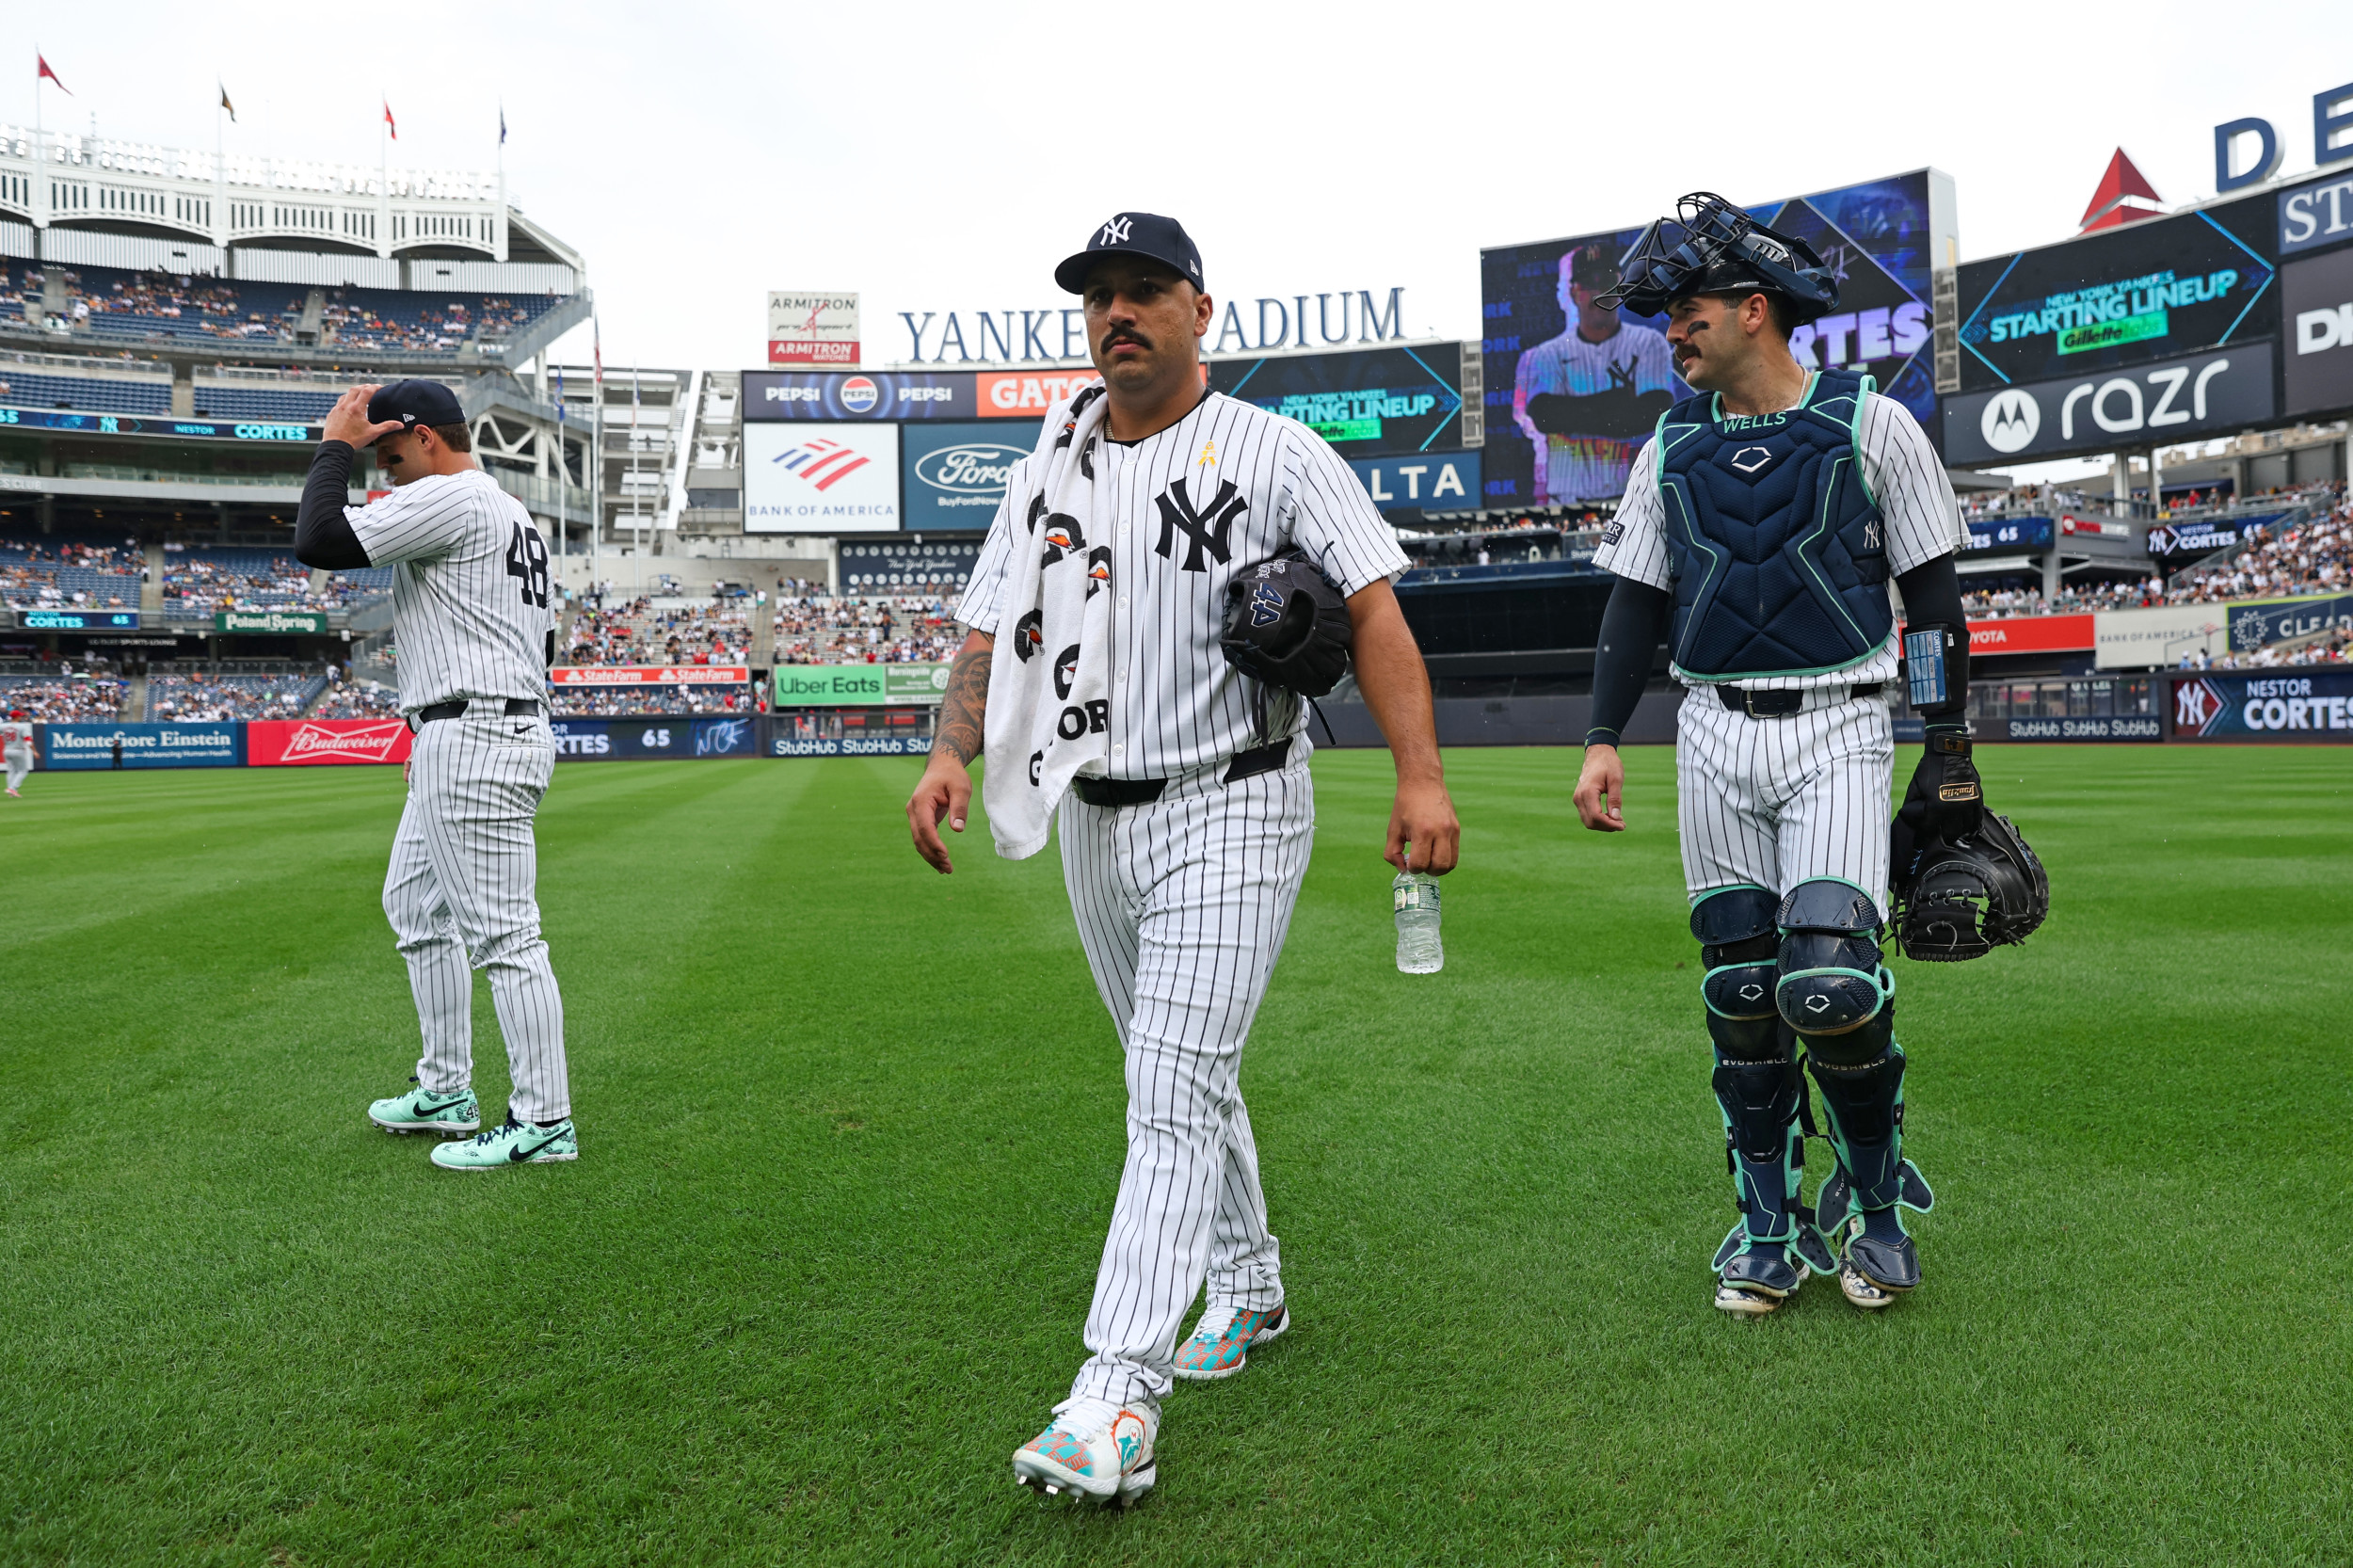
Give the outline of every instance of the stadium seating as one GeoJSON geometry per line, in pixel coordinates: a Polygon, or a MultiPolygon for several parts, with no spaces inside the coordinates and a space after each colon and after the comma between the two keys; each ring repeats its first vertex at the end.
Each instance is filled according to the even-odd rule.
{"type": "Polygon", "coordinates": [[[963,634],[952,621],[956,599],[917,596],[829,598],[807,595],[779,601],[775,610],[775,661],[780,664],[816,664],[866,662],[886,663],[940,663],[952,659],[963,634]]]}
{"type": "Polygon", "coordinates": [[[654,609],[649,598],[640,598],[609,607],[579,610],[573,617],[564,663],[585,665],[646,665],[670,664],[744,664],[750,658],[749,600],[727,600],[709,606],[654,609]]]}
{"type": "Polygon", "coordinates": [[[336,400],[337,392],[277,388],[251,384],[231,387],[199,382],[193,389],[193,405],[196,415],[218,419],[313,423],[322,420],[336,400]]]}
{"type": "Polygon", "coordinates": [[[20,408],[62,408],[94,412],[139,415],[161,415],[169,413],[170,386],[167,380],[141,381],[18,371],[0,363],[0,404],[20,408]]]}
{"type": "Polygon", "coordinates": [[[80,605],[137,608],[144,570],[142,552],[119,543],[102,544],[88,540],[0,540],[0,599],[14,609],[80,605]]]}
{"type": "Polygon", "coordinates": [[[213,721],[297,716],[325,687],[328,678],[323,671],[307,674],[242,675],[202,674],[151,674],[148,686],[148,718],[152,720],[213,721]]]}
{"type": "Polygon", "coordinates": [[[319,718],[355,718],[391,716],[400,712],[397,689],[372,682],[337,683],[322,696],[308,716],[319,718]]]}
{"type": "Polygon", "coordinates": [[[120,718],[125,689],[121,681],[111,677],[0,676],[0,713],[22,710],[36,723],[109,722],[120,718]]]}

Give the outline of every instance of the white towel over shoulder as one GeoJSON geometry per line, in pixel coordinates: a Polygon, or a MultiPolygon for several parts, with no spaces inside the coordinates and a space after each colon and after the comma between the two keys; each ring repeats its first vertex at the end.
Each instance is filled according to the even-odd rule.
{"type": "Polygon", "coordinates": [[[1107,773],[1110,548],[1091,545],[1103,513],[1097,503],[1094,457],[1107,408],[1100,383],[1083,390],[1044,424],[1038,447],[1025,467],[1032,488],[1006,576],[985,712],[984,802],[998,852],[1006,858],[1027,858],[1048,842],[1055,808],[1073,776],[1107,773]]]}

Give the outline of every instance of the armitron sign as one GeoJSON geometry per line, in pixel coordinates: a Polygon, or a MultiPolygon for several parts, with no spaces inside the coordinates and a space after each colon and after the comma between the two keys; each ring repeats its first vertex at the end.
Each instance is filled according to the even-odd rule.
{"type": "Polygon", "coordinates": [[[771,291],[768,295],[768,360],[771,364],[841,367],[856,366],[860,361],[859,296],[856,293],[771,291]]]}
{"type": "Polygon", "coordinates": [[[247,725],[247,761],[253,766],[381,763],[403,762],[409,758],[412,736],[404,719],[324,719],[253,721],[247,725]]]}

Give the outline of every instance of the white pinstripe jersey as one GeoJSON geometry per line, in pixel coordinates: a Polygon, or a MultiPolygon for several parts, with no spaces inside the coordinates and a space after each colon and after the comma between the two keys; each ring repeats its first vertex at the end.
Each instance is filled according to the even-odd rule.
{"type": "MultiPolygon", "coordinates": [[[[1874,392],[1863,399],[1860,444],[1863,474],[1885,521],[1890,573],[1897,576],[1938,556],[1960,552],[1966,536],[1948,475],[1930,442],[1907,408],[1874,392]]],[[[1657,481],[1656,437],[1637,456],[1619,511],[1605,531],[1594,563],[1614,573],[1662,589],[1671,588],[1670,554],[1662,533],[1665,516],[1657,481]]],[[[1737,683],[1748,689],[1785,689],[1894,681],[1899,669],[1893,633],[1880,650],[1863,664],[1817,675],[1738,678],[1737,683]]],[[[1800,403],[1810,393],[1815,374],[1810,372],[1800,403]]]]}
{"type": "MultiPolygon", "coordinates": [[[[1176,424],[1134,443],[1102,440],[1095,455],[1097,516],[1088,527],[1113,550],[1109,776],[1125,779],[1170,777],[1300,731],[1305,705],[1277,691],[1268,701],[1265,731],[1257,729],[1257,688],[1227,663],[1218,642],[1229,581],[1244,569],[1297,545],[1347,594],[1402,573],[1409,564],[1352,469],[1324,440],[1297,422],[1213,392],[1176,424]]],[[[1021,515],[1036,487],[1032,456],[1016,465],[961,604],[958,619],[972,629],[996,636],[1004,578],[1016,549],[1029,547],[1021,515]]]]}
{"type": "Polygon", "coordinates": [[[455,698],[547,697],[547,645],[556,618],[550,607],[548,551],[523,507],[479,470],[420,478],[362,507],[346,507],[346,517],[372,566],[394,566],[394,632],[402,711],[407,713],[455,698]]]}

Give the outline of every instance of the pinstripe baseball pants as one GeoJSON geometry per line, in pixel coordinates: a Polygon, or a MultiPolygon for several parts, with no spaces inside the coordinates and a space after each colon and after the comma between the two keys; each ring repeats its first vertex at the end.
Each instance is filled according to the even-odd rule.
{"type": "Polygon", "coordinates": [[[382,903],[408,967],[424,1040],[416,1073],[422,1088],[446,1094],[470,1086],[472,1067],[472,967],[488,969],[492,997],[509,1058],[512,1114],[524,1121],[548,1122],[570,1114],[561,996],[540,932],[533,818],[552,776],[553,744],[546,716],[502,718],[470,715],[421,725],[413,745],[408,795],[393,845],[382,903]]]}
{"type": "Polygon", "coordinates": [[[1128,1097],[1127,1159],[1083,1338],[1091,1354],[1073,1384],[1073,1395],[1129,1402],[1160,1400],[1171,1385],[1171,1365],[1184,1314],[1206,1281],[1210,1302],[1260,1311],[1282,1303],[1278,1242],[1269,1228],[1252,1130],[1238,1083],[1241,1048],[1284,942],[1313,843],[1313,793],[1305,744],[1295,744],[1294,760],[1284,769],[1225,786],[1218,767],[1173,780],[1161,799],[1140,807],[1097,808],[1065,795],[1058,822],[1066,885],[1089,964],[1123,1044],[1128,1097]]]}
{"type": "Polygon", "coordinates": [[[1724,708],[1714,690],[1689,690],[1677,719],[1678,820],[1688,891],[1694,897],[1714,888],[1749,883],[1781,894],[1801,880],[1834,876],[1865,888],[1886,910],[1894,741],[1891,710],[1881,697],[1853,699],[1781,717],[1756,718],[1724,708]]]}

